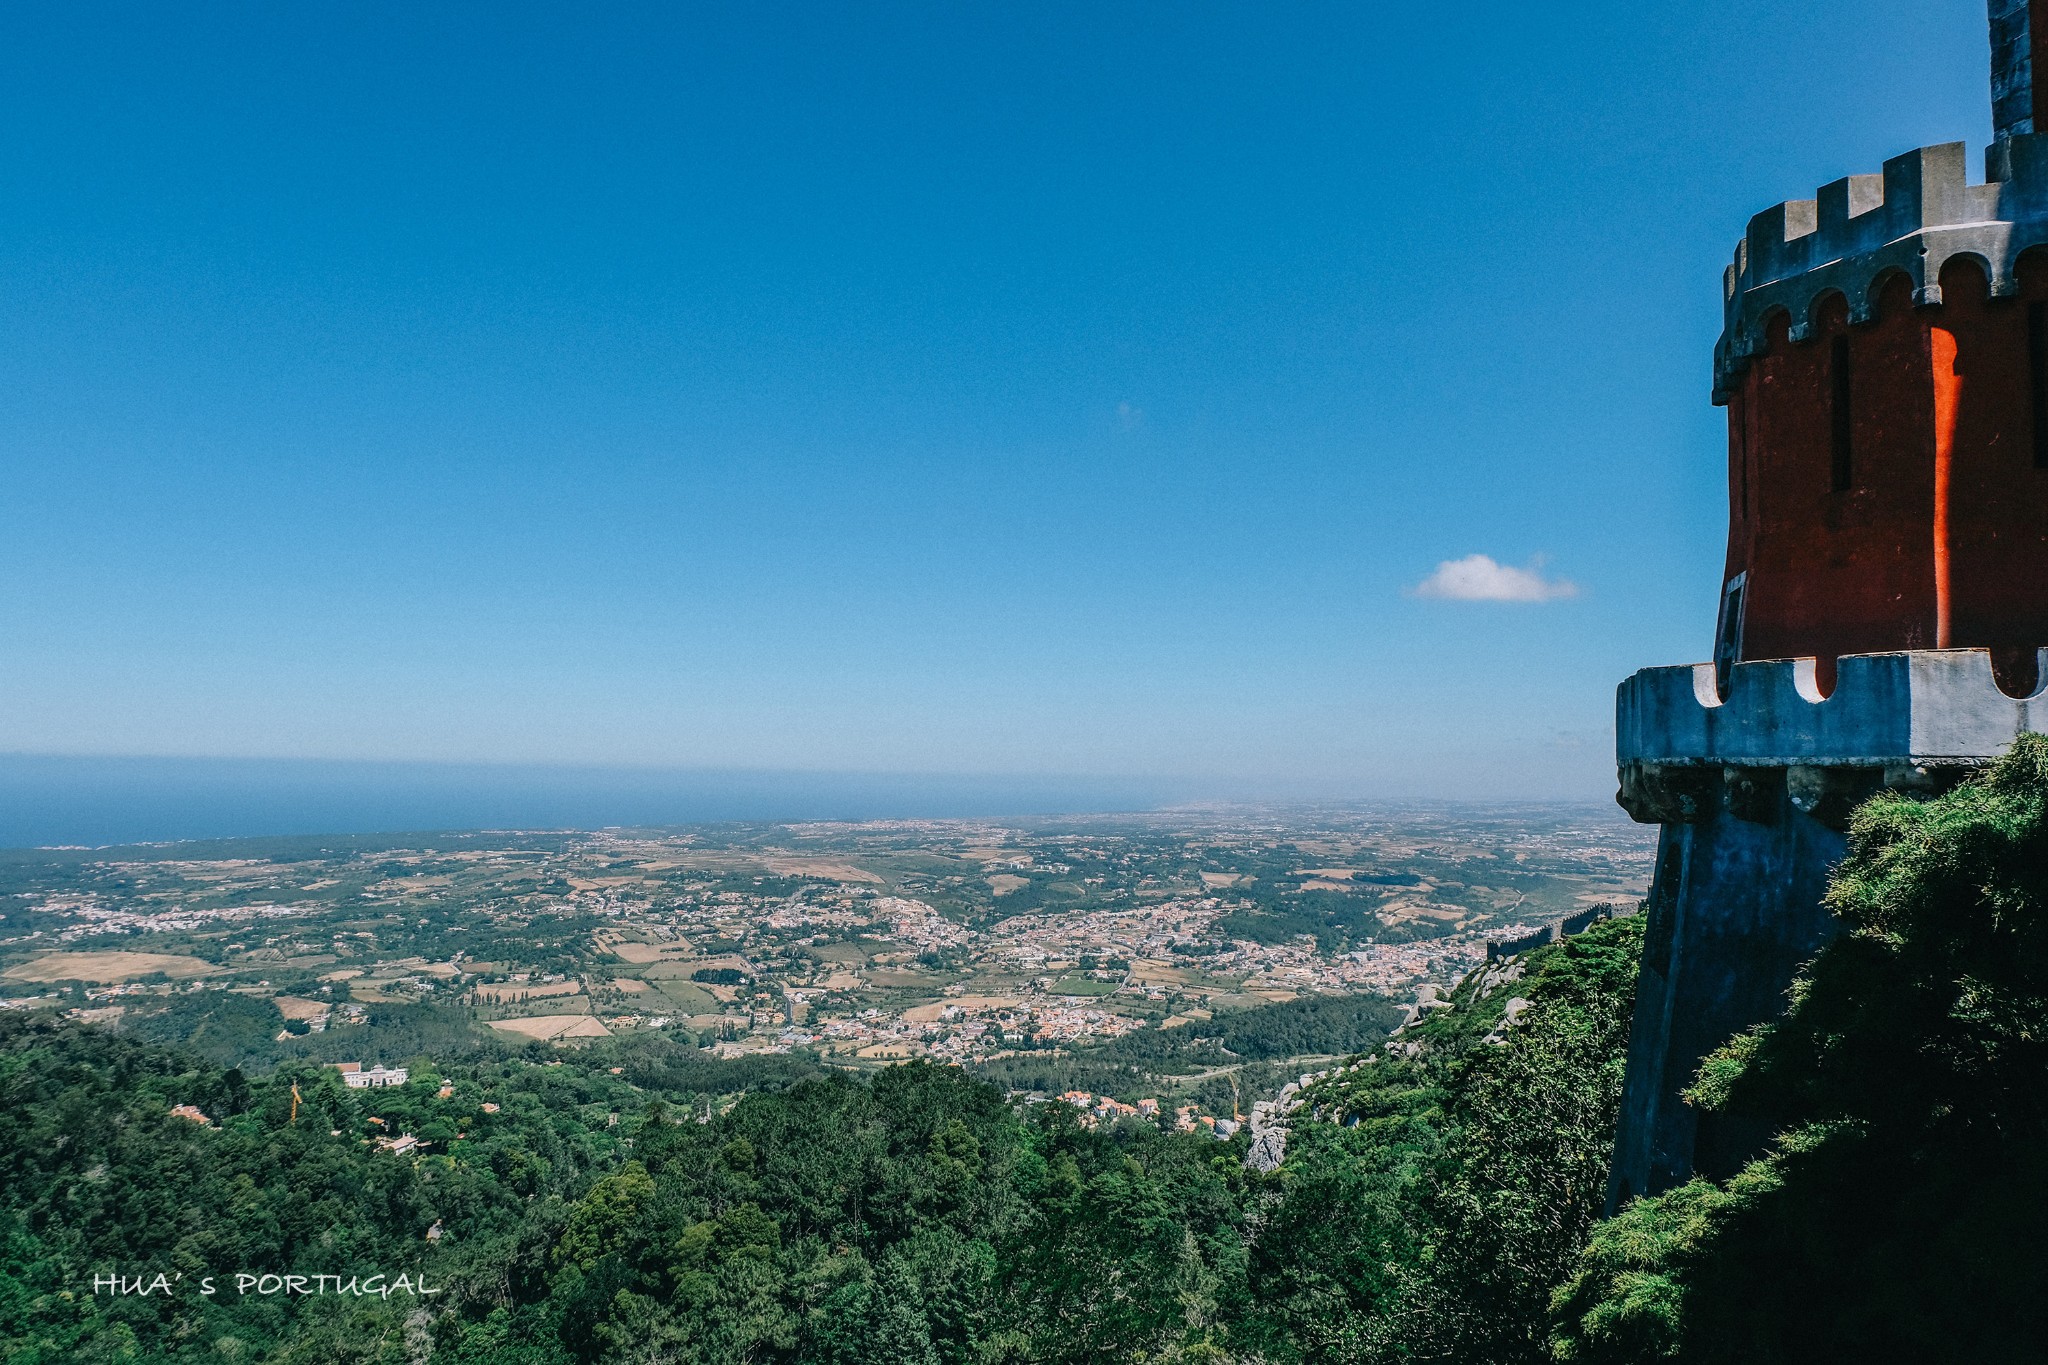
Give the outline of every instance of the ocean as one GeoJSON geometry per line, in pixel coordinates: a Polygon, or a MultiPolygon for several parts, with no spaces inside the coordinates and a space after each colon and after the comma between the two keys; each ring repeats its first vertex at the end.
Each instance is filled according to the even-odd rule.
{"type": "Polygon", "coordinates": [[[85,846],[292,834],[364,834],[473,829],[589,829],[719,822],[995,817],[1149,810],[1178,798],[1167,784],[1111,779],[486,765],[269,759],[132,758],[0,755],[0,847],[85,846]]]}

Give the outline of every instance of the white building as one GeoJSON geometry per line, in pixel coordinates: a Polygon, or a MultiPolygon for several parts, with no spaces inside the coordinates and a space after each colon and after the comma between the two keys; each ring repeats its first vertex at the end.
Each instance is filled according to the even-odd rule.
{"type": "Polygon", "coordinates": [[[362,1069],[358,1063],[336,1063],[336,1067],[342,1074],[343,1079],[348,1088],[359,1089],[393,1087],[405,1085],[410,1074],[406,1068],[386,1068],[380,1064],[367,1070],[362,1069]]]}

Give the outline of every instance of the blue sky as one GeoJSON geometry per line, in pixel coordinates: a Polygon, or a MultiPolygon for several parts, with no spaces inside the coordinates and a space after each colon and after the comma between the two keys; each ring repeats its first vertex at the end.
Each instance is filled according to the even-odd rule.
{"type": "Polygon", "coordinates": [[[1750,213],[1919,144],[1989,135],[1982,0],[1736,0],[1691,4],[775,4],[254,4],[9,6],[0,18],[0,752],[1155,777],[1215,795],[1600,796],[1611,790],[1612,688],[1633,669],[1707,654],[1724,527],[1721,414],[1706,401],[1721,270],[1750,213]],[[1514,603],[1417,590],[1471,555],[1535,573],[1514,603]]]}

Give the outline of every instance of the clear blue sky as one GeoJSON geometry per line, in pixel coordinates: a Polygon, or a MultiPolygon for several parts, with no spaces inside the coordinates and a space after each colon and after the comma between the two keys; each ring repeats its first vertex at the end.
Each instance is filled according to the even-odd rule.
{"type": "Polygon", "coordinates": [[[0,11],[0,751],[1176,777],[1219,793],[1598,797],[1611,790],[1612,688],[1630,670],[1707,654],[1724,527],[1721,414],[1706,401],[1721,270],[1750,213],[1919,144],[1989,135],[1983,0],[1704,0],[1700,3],[1158,4],[80,4],[0,11]],[[1474,602],[1416,592],[1443,564],[1476,554],[1578,590],[1546,601],[1474,602]]]}

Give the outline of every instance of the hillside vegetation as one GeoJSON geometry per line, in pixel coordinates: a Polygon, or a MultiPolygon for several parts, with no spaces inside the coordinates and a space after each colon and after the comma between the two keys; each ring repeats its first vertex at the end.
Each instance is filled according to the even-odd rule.
{"type": "Polygon", "coordinates": [[[2015,1361],[2048,1357],[2048,1035],[2048,741],[2030,736],[1982,778],[1930,803],[1880,796],[1855,816],[1851,855],[1833,882],[1829,903],[1846,930],[1799,978],[1785,1019],[1734,1040],[1706,1064],[1690,1097],[1707,1112],[1779,1134],[1772,1151],[1723,1185],[1701,1180],[1633,1205],[1599,1230],[1557,1309],[1556,1358],[1576,1362],[2015,1361]]]}
{"type": "Polygon", "coordinates": [[[1577,937],[1470,976],[1445,1008],[1402,1035],[1395,1053],[1308,1087],[1303,1113],[1322,1122],[1297,1123],[1284,1166],[1256,1193],[1263,1225],[1253,1244],[1254,1344],[1261,1359],[1348,1362],[1429,1359],[1508,1362],[1545,1360],[1550,1294],[1568,1275],[1601,1207],[1618,1105],[1641,933],[1638,917],[1606,922],[1577,937]]]}

